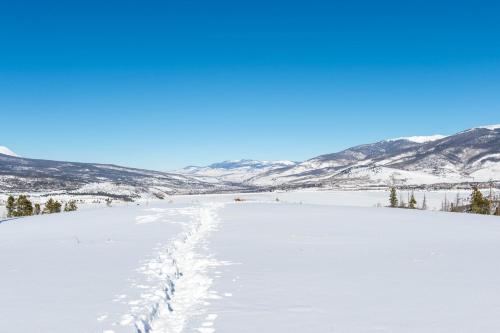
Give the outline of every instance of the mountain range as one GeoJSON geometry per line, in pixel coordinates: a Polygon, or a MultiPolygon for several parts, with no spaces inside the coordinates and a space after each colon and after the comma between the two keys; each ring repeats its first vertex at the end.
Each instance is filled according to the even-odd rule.
{"type": "Polygon", "coordinates": [[[303,162],[283,161],[231,160],[204,166],[189,166],[173,172],[162,172],[104,164],[65,162],[33,159],[20,157],[6,147],[0,147],[0,192],[7,193],[52,193],[56,192],[83,195],[103,195],[133,199],[147,196],[160,197],[171,194],[209,193],[314,187],[347,189],[382,188],[389,186],[449,186],[462,183],[500,181],[500,125],[477,127],[447,136],[439,135],[396,138],[357,146],[338,152],[318,156],[303,162]]]}
{"type": "MultiPolygon", "coordinates": [[[[389,185],[408,186],[439,184],[454,184],[468,182],[500,181],[500,124],[474,128],[451,135],[417,136],[389,139],[373,143],[360,145],[338,152],[319,156],[300,163],[280,161],[276,166],[269,162],[265,162],[269,167],[248,170],[249,161],[244,159],[242,163],[225,163],[185,170],[181,170],[182,173],[200,176],[224,175],[229,172],[234,180],[240,177],[241,182],[249,186],[262,187],[295,188],[317,186],[339,188],[361,188],[384,187],[389,185]]],[[[255,165],[260,165],[258,161],[252,161],[255,165]]]]}
{"type": "Polygon", "coordinates": [[[251,179],[265,173],[285,168],[292,167],[298,164],[298,162],[286,161],[269,161],[245,159],[239,160],[230,160],[212,164],[207,166],[189,166],[177,171],[179,173],[192,176],[211,182],[220,182],[220,181],[239,184],[245,184],[251,179]]]}
{"type": "Polygon", "coordinates": [[[9,155],[0,153],[0,193],[26,193],[69,194],[83,196],[104,196],[130,200],[151,197],[161,198],[171,194],[184,194],[222,192],[236,189],[222,182],[214,183],[205,182],[195,178],[179,174],[123,167],[114,165],[104,164],[65,162],[23,158],[17,156],[13,153],[9,155]]]}

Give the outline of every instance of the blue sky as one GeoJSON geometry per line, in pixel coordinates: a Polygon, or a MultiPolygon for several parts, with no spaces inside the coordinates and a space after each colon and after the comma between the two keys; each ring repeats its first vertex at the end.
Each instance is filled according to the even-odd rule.
{"type": "Polygon", "coordinates": [[[496,1],[216,1],[0,1],[0,143],[26,157],[110,163],[165,170],[192,164],[205,164],[221,160],[242,158],[302,160],[358,144],[394,137],[440,133],[449,134],[474,126],[500,122],[500,3],[496,1]]]}

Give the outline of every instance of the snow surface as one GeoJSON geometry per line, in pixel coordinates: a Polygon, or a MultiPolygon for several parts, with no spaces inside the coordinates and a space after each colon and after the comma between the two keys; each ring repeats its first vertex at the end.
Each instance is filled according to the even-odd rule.
{"type": "MultiPolygon", "coordinates": [[[[0,223],[0,314],[0,331],[13,332],[197,332],[201,333],[232,332],[498,332],[500,328],[500,299],[498,257],[500,250],[500,221],[498,217],[372,207],[387,204],[387,191],[299,191],[285,192],[170,197],[168,201],[162,201],[9,220],[0,223]],[[235,203],[235,196],[245,201],[235,203]]],[[[439,205],[445,194],[451,201],[455,192],[416,192],[419,202],[425,193],[429,206],[439,205]]]]}
{"type": "Polygon", "coordinates": [[[200,246],[217,221],[212,213],[222,204],[178,205],[164,204],[157,205],[132,206],[39,216],[5,221],[0,224],[0,255],[3,271],[0,277],[0,328],[10,332],[137,332],[181,332],[188,318],[194,313],[193,309],[209,297],[208,289],[212,279],[206,275],[207,268],[216,266],[216,262],[208,258],[196,256],[195,247],[200,246]],[[169,310],[172,306],[177,311],[173,314],[169,310]]]}
{"type": "Polygon", "coordinates": [[[18,155],[8,148],[4,146],[0,146],[0,154],[2,154],[15,157],[19,157],[18,155]]]}
{"type": "Polygon", "coordinates": [[[493,130],[500,129],[500,124],[495,124],[497,125],[489,125],[477,127],[475,128],[479,128],[493,130]]]}
{"type": "MultiPolygon", "coordinates": [[[[500,225],[499,219],[463,215],[401,210],[280,204],[246,204],[229,206],[219,214],[222,221],[220,231],[213,235],[211,247],[218,257],[236,264],[220,268],[214,287],[223,297],[212,302],[207,308],[207,313],[218,314],[215,324],[216,332],[480,332],[497,332],[500,327],[500,318],[498,314],[500,290],[497,285],[498,267],[492,263],[498,260],[500,225]]],[[[191,323],[193,329],[204,321],[201,317],[191,323]]]]}
{"type": "Polygon", "coordinates": [[[402,137],[386,140],[389,141],[407,140],[409,141],[418,143],[422,143],[434,141],[445,138],[446,137],[445,135],[435,134],[436,135],[424,136],[416,136],[402,137]]]}

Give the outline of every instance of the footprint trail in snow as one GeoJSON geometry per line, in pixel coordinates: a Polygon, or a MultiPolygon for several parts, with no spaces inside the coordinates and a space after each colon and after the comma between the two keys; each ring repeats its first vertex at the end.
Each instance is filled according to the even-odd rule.
{"type": "Polygon", "coordinates": [[[207,253],[207,241],[210,233],[216,229],[219,222],[217,211],[225,205],[219,203],[208,203],[198,207],[155,209],[146,210],[146,214],[136,217],[137,223],[169,222],[175,224],[175,216],[184,215],[191,215],[192,222],[184,223],[184,231],[172,242],[158,248],[156,255],[139,268],[140,272],[146,276],[147,284],[136,284],[135,288],[141,289],[141,295],[140,299],[128,301],[130,312],[123,315],[110,329],[110,333],[118,326],[122,328],[134,326],[136,331],[140,333],[178,333],[182,332],[190,318],[196,315],[206,315],[206,320],[198,330],[204,333],[214,332],[214,322],[217,315],[213,314],[205,314],[205,307],[210,299],[219,297],[211,288],[213,281],[210,273],[215,267],[228,264],[217,260],[207,253]]]}

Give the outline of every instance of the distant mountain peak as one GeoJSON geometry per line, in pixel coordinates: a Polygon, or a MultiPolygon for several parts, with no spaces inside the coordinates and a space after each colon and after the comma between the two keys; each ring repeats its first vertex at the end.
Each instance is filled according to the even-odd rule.
{"type": "Polygon", "coordinates": [[[8,148],[4,146],[0,146],[0,154],[2,154],[15,157],[19,157],[19,155],[18,155],[8,148]]]}
{"type": "Polygon", "coordinates": [[[403,185],[445,184],[467,182],[500,181],[500,125],[490,125],[472,129],[446,136],[440,135],[403,137],[355,146],[339,152],[319,156],[292,167],[270,171],[252,178],[249,184],[261,186],[283,186],[287,188],[298,188],[308,186],[320,186],[342,188],[352,188],[386,186],[390,184],[403,185]]]}
{"type": "Polygon", "coordinates": [[[275,161],[267,160],[237,159],[239,160],[228,160],[211,164],[207,166],[189,166],[177,171],[182,174],[193,176],[201,177],[206,180],[215,179],[232,182],[240,183],[244,182],[257,175],[269,171],[292,167],[299,163],[286,160],[279,160],[275,161]]]}
{"type": "Polygon", "coordinates": [[[495,124],[497,125],[488,125],[477,127],[475,128],[480,129],[484,129],[493,130],[500,129],[500,124],[495,124]]]}
{"type": "Polygon", "coordinates": [[[417,143],[423,143],[430,142],[445,138],[446,137],[445,135],[435,134],[436,135],[424,136],[417,136],[403,137],[395,138],[387,140],[388,141],[392,141],[405,140],[417,143]]]}
{"type": "Polygon", "coordinates": [[[297,164],[296,162],[288,161],[276,161],[262,160],[242,159],[237,160],[228,160],[212,164],[207,167],[211,168],[230,169],[245,167],[260,168],[283,166],[289,166],[297,164]]]}

